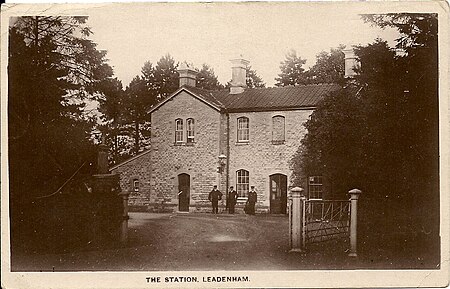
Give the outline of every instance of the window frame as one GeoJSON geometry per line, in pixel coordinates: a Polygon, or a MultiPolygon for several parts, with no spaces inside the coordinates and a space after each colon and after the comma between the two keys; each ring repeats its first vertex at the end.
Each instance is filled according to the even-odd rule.
{"type": "Polygon", "coordinates": [[[243,197],[247,197],[249,191],[250,177],[249,171],[248,171],[244,169],[240,169],[236,171],[236,191],[238,195],[238,197],[242,198],[243,197]]]}
{"type": "Polygon", "coordinates": [[[138,179],[133,179],[132,184],[133,193],[134,192],[139,192],[139,186],[140,184],[138,179]]]}
{"type": "Polygon", "coordinates": [[[195,122],[193,118],[189,118],[187,119],[186,120],[186,142],[190,144],[195,142],[195,122]],[[191,130],[190,127],[190,123],[191,125],[191,130]]]}
{"type": "Polygon", "coordinates": [[[283,144],[285,143],[286,139],[286,128],[285,130],[286,124],[286,117],[282,115],[274,115],[272,118],[272,144],[276,145],[283,144]],[[275,120],[278,119],[282,119],[282,139],[275,139],[275,120]]]}
{"type": "Polygon", "coordinates": [[[179,118],[175,120],[175,143],[178,144],[183,143],[184,139],[183,137],[184,133],[184,126],[183,119],[179,118]],[[181,124],[181,129],[179,129],[179,124],[181,124]],[[181,137],[179,140],[178,137],[181,136],[181,137]]]}
{"type": "Polygon", "coordinates": [[[323,176],[319,175],[313,175],[308,177],[308,199],[313,200],[323,200],[323,192],[324,194],[323,185],[323,176]]]}
{"type": "Polygon", "coordinates": [[[240,143],[248,143],[249,141],[249,133],[250,135],[249,126],[249,118],[244,116],[237,118],[237,142],[240,143]],[[246,127],[241,128],[240,125],[242,123],[246,123],[246,127]],[[242,136],[246,136],[246,138],[242,138],[242,136]]]}

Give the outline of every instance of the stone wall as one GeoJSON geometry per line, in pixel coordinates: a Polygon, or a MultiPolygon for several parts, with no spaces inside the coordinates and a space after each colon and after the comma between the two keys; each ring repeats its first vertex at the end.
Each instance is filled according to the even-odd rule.
{"type": "Polygon", "coordinates": [[[287,176],[288,187],[289,185],[292,172],[289,163],[292,157],[300,145],[300,141],[306,133],[306,129],[303,125],[313,111],[311,110],[297,110],[293,111],[277,111],[263,112],[231,113],[229,122],[230,124],[230,157],[229,184],[236,187],[236,174],[237,170],[244,169],[249,171],[249,178],[250,186],[254,185],[258,195],[258,201],[257,205],[260,210],[269,210],[270,201],[269,196],[270,185],[269,176],[273,174],[282,174],[287,176]],[[272,142],[272,116],[285,116],[285,142],[272,142]],[[249,143],[241,143],[237,142],[237,118],[244,117],[249,118],[249,143]]]}
{"type": "MultiPolygon", "coordinates": [[[[249,172],[250,185],[254,185],[258,193],[257,211],[262,212],[270,211],[270,186],[269,177],[274,174],[282,174],[287,176],[288,187],[291,182],[290,162],[306,132],[304,124],[313,110],[272,111],[266,112],[221,113],[206,103],[182,90],[181,92],[152,113],[151,151],[120,166],[111,172],[121,173],[121,188],[130,191],[130,205],[136,207],[146,207],[154,211],[178,211],[179,174],[188,174],[190,182],[190,212],[209,212],[211,206],[207,196],[215,184],[224,195],[222,204],[224,207],[227,188],[232,184],[236,189],[236,171],[243,168],[249,172]],[[249,118],[249,143],[237,143],[237,120],[240,116],[249,118]],[[271,119],[275,116],[283,116],[285,120],[285,142],[273,141],[273,123],[271,119]],[[194,119],[195,139],[193,143],[186,143],[186,120],[190,118],[194,119]],[[175,119],[183,119],[184,143],[175,143],[175,119]],[[139,192],[132,191],[132,181],[137,178],[140,182],[139,192]],[[218,167],[218,157],[222,154],[227,156],[219,173],[218,167]]],[[[246,199],[240,199],[238,204],[242,207],[246,199]]],[[[279,138],[280,133],[274,135],[279,138]]]]}
{"type": "Polygon", "coordinates": [[[209,206],[208,195],[214,185],[224,181],[217,172],[218,158],[221,152],[219,148],[221,136],[220,113],[209,105],[184,91],[181,92],[156,110],[152,112],[151,119],[152,119],[151,156],[152,166],[150,203],[159,203],[164,200],[176,211],[178,207],[178,175],[183,173],[190,175],[190,212],[209,206]],[[190,118],[194,119],[195,126],[195,141],[191,144],[185,142],[180,144],[175,143],[175,121],[178,118],[182,119],[184,124],[184,133],[186,133],[186,119],[190,118]]]}
{"type": "Polygon", "coordinates": [[[111,173],[120,174],[120,185],[122,191],[130,193],[129,198],[129,202],[130,210],[147,210],[150,203],[150,186],[151,164],[151,156],[150,151],[145,151],[130,159],[110,169],[111,173]],[[139,186],[138,190],[135,190],[133,184],[134,180],[139,180],[139,186]]]}

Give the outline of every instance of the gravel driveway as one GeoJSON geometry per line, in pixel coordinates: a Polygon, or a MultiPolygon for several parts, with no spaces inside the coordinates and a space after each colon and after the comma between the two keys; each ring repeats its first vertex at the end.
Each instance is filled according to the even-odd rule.
{"type": "Polygon", "coordinates": [[[172,214],[130,213],[129,228],[129,241],[127,247],[98,250],[80,250],[76,252],[60,254],[15,254],[11,262],[13,271],[88,271],[143,270],[147,271],[208,270],[269,270],[314,269],[384,268],[396,266],[391,260],[379,257],[375,259],[369,256],[363,256],[357,259],[347,257],[345,243],[326,243],[311,248],[305,253],[289,253],[288,217],[283,215],[262,215],[250,216],[242,214],[231,215],[225,214],[172,214]]]}

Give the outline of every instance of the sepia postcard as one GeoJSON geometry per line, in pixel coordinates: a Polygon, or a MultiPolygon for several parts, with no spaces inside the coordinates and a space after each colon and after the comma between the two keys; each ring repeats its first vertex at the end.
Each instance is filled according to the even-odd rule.
{"type": "Polygon", "coordinates": [[[164,2],[57,4],[3,4],[1,10],[1,244],[2,288],[302,288],[449,287],[449,254],[449,6],[447,1],[311,2],[164,2]]]}

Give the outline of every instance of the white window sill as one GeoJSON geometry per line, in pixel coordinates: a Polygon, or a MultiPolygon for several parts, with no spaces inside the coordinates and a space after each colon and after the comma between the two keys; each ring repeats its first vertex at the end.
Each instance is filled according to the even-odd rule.
{"type": "Polygon", "coordinates": [[[174,146],[194,146],[196,142],[191,142],[185,143],[187,142],[174,142],[174,146]]]}

